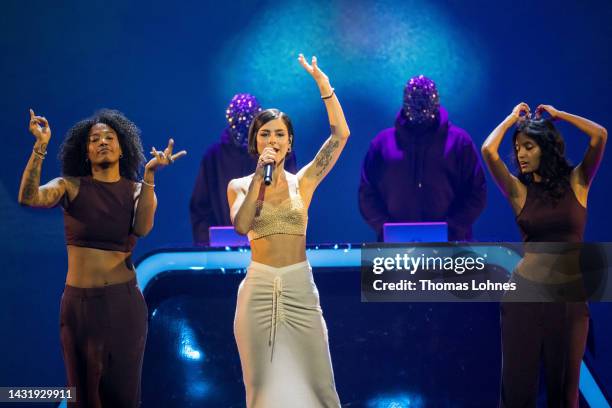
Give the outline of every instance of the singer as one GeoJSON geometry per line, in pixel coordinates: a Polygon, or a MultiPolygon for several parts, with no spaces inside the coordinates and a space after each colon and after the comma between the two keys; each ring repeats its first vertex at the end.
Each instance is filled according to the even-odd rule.
{"type": "Polygon", "coordinates": [[[337,161],[348,139],[349,131],[342,109],[328,78],[318,66],[316,57],[312,57],[310,65],[301,53],[298,59],[301,65],[315,80],[326,107],[332,133],[312,161],[294,175],[284,170],[285,157],[291,150],[294,139],[294,131],[289,116],[275,109],[264,110],[255,117],[250,127],[248,139],[249,151],[259,156],[255,172],[249,176],[232,180],[228,186],[228,199],[233,226],[238,233],[247,234],[250,242],[252,257],[246,276],[239,287],[234,325],[234,331],[241,361],[247,406],[251,408],[300,406],[315,407],[341,407],[336,390],[328,344],[327,330],[320,305],[318,293],[305,252],[307,219],[307,211],[315,190],[337,161]],[[264,182],[264,171],[267,165],[274,166],[269,186],[264,182]]]}

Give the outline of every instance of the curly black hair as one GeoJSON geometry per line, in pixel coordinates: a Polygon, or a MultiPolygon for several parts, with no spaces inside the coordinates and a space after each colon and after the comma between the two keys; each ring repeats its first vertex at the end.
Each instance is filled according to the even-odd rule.
{"type": "Polygon", "coordinates": [[[89,138],[89,132],[92,126],[98,123],[106,124],[117,133],[123,156],[120,160],[120,176],[133,181],[138,181],[141,167],[145,160],[140,136],[141,133],[137,126],[122,113],[116,110],[108,109],[101,109],[92,116],[75,124],[66,134],[58,155],[62,168],[62,175],[75,177],[91,175],[91,166],[87,158],[87,150],[89,138]]]}
{"type": "MultiPolygon", "coordinates": [[[[518,124],[513,135],[513,146],[515,146],[518,134],[522,133],[535,141],[541,150],[540,164],[537,173],[542,179],[542,185],[550,200],[555,202],[562,197],[570,186],[569,180],[573,167],[569,162],[565,156],[565,145],[564,140],[561,134],[556,128],[551,120],[547,119],[527,119],[518,124]]],[[[517,177],[523,184],[528,185],[534,182],[533,173],[522,173],[519,169],[517,177]]],[[[514,148],[514,161],[516,166],[520,169],[517,156],[518,152],[514,148]]]]}

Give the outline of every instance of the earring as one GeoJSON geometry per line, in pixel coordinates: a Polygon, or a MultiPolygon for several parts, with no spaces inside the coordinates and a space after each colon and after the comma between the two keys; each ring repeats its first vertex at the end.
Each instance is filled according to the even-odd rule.
{"type": "Polygon", "coordinates": [[[119,158],[122,159],[123,158],[123,154],[120,154],[119,158]]]}

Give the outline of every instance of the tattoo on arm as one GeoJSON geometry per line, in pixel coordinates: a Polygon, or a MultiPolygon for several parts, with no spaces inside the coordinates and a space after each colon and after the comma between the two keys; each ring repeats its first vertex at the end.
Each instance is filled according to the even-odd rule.
{"type": "Polygon", "coordinates": [[[22,180],[23,188],[23,197],[24,201],[34,201],[37,197],[38,189],[40,181],[40,174],[42,159],[36,155],[33,155],[33,160],[27,167],[24,173],[24,176],[22,180]]]}
{"type": "Polygon", "coordinates": [[[330,140],[321,150],[317,156],[315,164],[318,170],[316,176],[319,177],[323,174],[331,162],[332,160],[334,151],[338,148],[339,144],[339,140],[330,140]]]}
{"type": "Polygon", "coordinates": [[[60,189],[56,188],[43,188],[39,190],[39,203],[44,206],[50,206],[54,205],[58,202],[61,197],[62,193],[60,189]]]}
{"type": "Polygon", "coordinates": [[[33,153],[27,165],[22,177],[20,188],[20,202],[27,205],[37,207],[52,207],[58,203],[65,191],[65,184],[64,179],[60,178],[55,179],[43,186],[40,186],[41,169],[43,160],[38,154],[33,153]]]}

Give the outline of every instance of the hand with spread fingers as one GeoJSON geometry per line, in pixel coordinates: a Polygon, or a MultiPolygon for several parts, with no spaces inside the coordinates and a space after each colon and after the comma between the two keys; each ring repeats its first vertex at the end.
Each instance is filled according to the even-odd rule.
{"type": "Polygon", "coordinates": [[[552,120],[553,119],[554,120],[559,118],[559,111],[553,107],[554,106],[541,104],[536,108],[535,116],[538,120],[542,118],[542,113],[545,112],[549,114],[552,120]]]}
{"type": "Polygon", "coordinates": [[[318,63],[317,57],[313,55],[310,65],[307,61],[303,54],[300,53],[298,59],[299,62],[306,71],[313,77],[316,82],[323,97],[330,96],[333,91],[328,76],[319,68],[318,63]]]}
{"type": "Polygon", "coordinates": [[[145,165],[145,171],[155,171],[158,169],[166,166],[173,163],[178,159],[186,155],[187,151],[183,150],[177,153],[173,153],[174,144],[174,140],[171,138],[169,141],[167,148],[162,151],[157,151],[154,146],[150,152],[154,157],[145,165]]]}
{"type": "Polygon", "coordinates": [[[45,117],[35,115],[34,111],[30,108],[30,115],[29,130],[35,137],[39,142],[43,143],[47,143],[50,139],[51,135],[51,131],[48,122],[45,117]]]}

